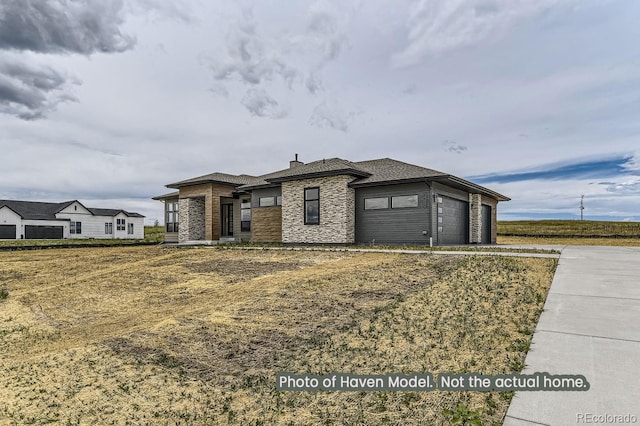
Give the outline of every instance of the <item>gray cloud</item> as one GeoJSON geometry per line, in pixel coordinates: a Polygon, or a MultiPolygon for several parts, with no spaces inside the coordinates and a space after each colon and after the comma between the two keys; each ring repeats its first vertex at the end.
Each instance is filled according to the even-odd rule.
{"type": "Polygon", "coordinates": [[[12,115],[28,120],[42,118],[55,109],[62,102],[77,100],[69,91],[72,84],[80,84],[79,80],[65,73],[43,64],[31,64],[31,57],[23,52],[33,52],[41,54],[77,54],[90,55],[97,52],[109,53],[122,52],[133,47],[135,40],[132,36],[121,34],[120,27],[124,21],[123,4],[121,0],[106,1],[96,0],[71,1],[67,0],[4,0],[0,6],[0,52],[5,51],[0,59],[0,113],[12,115]]]}
{"type": "Polygon", "coordinates": [[[357,114],[354,112],[344,112],[340,107],[323,102],[315,107],[312,115],[309,120],[310,124],[320,127],[329,127],[344,132],[348,132],[350,123],[357,114]]]}
{"type": "Polygon", "coordinates": [[[454,141],[447,140],[442,143],[444,151],[452,152],[458,154],[460,154],[468,149],[467,146],[462,145],[458,144],[454,141]]]}
{"type": "Polygon", "coordinates": [[[249,89],[242,100],[242,104],[246,107],[251,114],[255,116],[272,118],[276,119],[285,117],[287,115],[287,111],[279,105],[279,104],[275,99],[268,95],[266,91],[262,89],[249,89]]]}
{"type": "Polygon", "coordinates": [[[613,183],[605,186],[606,192],[613,193],[623,195],[640,195],[640,180],[632,180],[634,181],[629,181],[617,183],[613,183]]]}
{"type": "Polygon", "coordinates": [[[529,0],[483,0],[475,2],[464,0],[414,0],[409,12],[407,22],[407,42],[405,47],[391,59],[396,67],[407,67],[415,65],[421,62],[427,57],[466,46],[472,46],[492,36],[505,33],[519,21],[539,14],[558,3],[558,0],[544,0],[533,2],[529,0]]]}
{"type": "MultiPolygon", "coordinates": [[[[209,59],[209,66],[217,82],[221,84],[237,81],[249,86],[241,102],[248,108],[251,114],[260,117],[281,118],[285,115],[279,107],[279,100],[265,94],[267,87],[279,83],[289,90],[300,84],[313,96],[324,89],[321,73],[322,69],[330,62],[337,59],[347,41],[343,23],[339,19],[340,12],[323,3],[315,3],[307,10],[306,23],[303,30],[297,33],[277,31],[259,26],[254,17],[252,9],[245,9],[239,18],[230,25],[225,43],[220,52],[209,59]],[[273,108],[277,113],[270,113],[273,108]]],[[[230,92],[218,86],[214,92],[227,94],[230,92]]],[[[327,121],[313,116],[311,121],[315,123],[327,121]]]]}
{"type": "Polygon", "coordinates": [[[227,37],[226,57],[217,57],[210,62],[216,80],[229,80],[237,77],[242,82],[251,85],[258,85],[277,76],[281,77],[290,88],[300,72],[287,64],[275,41],[258,32],[257,25],[250,10],[244,10],[243,19],[231,28],[227,37]]]}
{"type": "Polygon", "coordinates": [[[78,84],[77,80],[71,79],[66,75],[48,66],[32,65],[12,61],[5,58],[0,61],[0,112],[16,116],[28,120],[40,118],[54,109],[60,102],[74,101],[75,97],[67,92],[68,81],[78,84]]]}
{"type": "Polygon", "coordinates": [[[109,1],[95,0],[74,1],[62,0],[4,0],[0,8],[0,49],[13,49],[21,51],[25,50],[42,53],[73,53],[90,54],[96,52],[121,52],[131,48],[135,42],[134,38],[121,33],[119,27],[123,22],[122,10],[123,2],[116,0],[109,1]]]}

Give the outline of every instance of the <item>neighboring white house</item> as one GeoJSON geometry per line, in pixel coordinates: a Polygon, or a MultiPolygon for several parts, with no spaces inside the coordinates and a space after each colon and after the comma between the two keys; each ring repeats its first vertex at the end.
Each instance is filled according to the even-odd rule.
{"type": "Polygon", "coordinates": [[[85,238],[120,239],[144,239],[144,216],[139,214],[117,209],[87,208],[77,200],[60,203],[50,203],[26,201],[0,200],[0,239],[52,239],[85,238]]]}

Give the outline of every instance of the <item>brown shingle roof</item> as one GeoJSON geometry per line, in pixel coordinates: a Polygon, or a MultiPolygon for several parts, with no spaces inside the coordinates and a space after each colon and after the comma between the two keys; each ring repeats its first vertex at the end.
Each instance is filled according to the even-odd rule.
{"type": "Polygon", "coordinates": [[[387,158],[372,160],[353,163],[355,166],[364,171],[368,172],[370,176],[358,180],[352,183],[352,186],[365,186],[385,182],[400,181],[423,180],[427,178],[441,177],[448,176],[446,173],[387,158]]]}
{"type": "Polygon", "coordinates": [[[509,200],[509,198],[476,184],[443,172],[387,158],[356,162],[353,162],[338,158],[330,158],[299,165],[260,176],[238,175],[215,173],[178,182],[166,186],[172,188],[208,182],[220,182],[233,185],[239,190],[250,190],[270,186],[276,186],[281,182],[322,176],[345,175],[353,175],[355,179],[349,186],[358,187],[409,182],[438,181],[459,188],[480,192],[500,200],[509,200]]]}
{"type": "Polygon", "coordinates": [[[244,185],[256,180],[256,177],[244,174],[239,175],[235,175],[217,172],[169,184],[165,186],[169,188],[179,188],[185,186],[193,185],[210,182],[222,183],[237,186],[244,185]]]}
{"type": "Polygon", "coordinates": [[[316,161],[309,163],[300,165],[257,177],[255,181],[241,187],[239,189],[249,189],[281,182],[306,178],[344,174],[359,177],[367,177],[369,173],[357,167],[355,163],[339,158],[331,158],[316,161]]]}

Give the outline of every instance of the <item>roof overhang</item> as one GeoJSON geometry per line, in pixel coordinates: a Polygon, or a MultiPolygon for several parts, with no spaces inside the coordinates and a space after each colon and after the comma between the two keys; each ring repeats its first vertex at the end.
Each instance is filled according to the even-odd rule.
{"type": "Polygon", "coordinates": [[[278,183],[283,182],[300,180],[313,178],[334,176],[343,175],[348,175],[356,177],[369,177],[370,174],[356,169],[346,168],[347,169],[342,169],[301,174],[281,177],[271,178],[264,179],[268,182],[273,183],[278,183]]]}
{"type": "Polygon", "coordinates": [[[446,175],[446,176],[430,179],[436,182],[442,183],[455,188],[464,190],[468,192],[478,193],[495,199],[499,201],[510,201],[510,198],[489,189],[466,180],[452,175],[446,175]]]}
{"type": "Polygon", "coordinates": [[[168,188],[175,189],[179,189],[183,187],[186,187],[212,183],[230,186],[235,188],[243,185],[242,184],[226,182],[225,181],[210,179],[201,180],[190,182],[178,182],[166,185],[164,185],[168,188]]]}
{"type": "Polygon", "coordinates": [[[419,183],[427,183],[435,178],[431,178],[419,177],[421,178],[416,178],[398,179],[385,181],[367,182],[363,183],[353,182],[349,184],[350,187],[355,188],[360,188],[378,186],[394,185],[398,184],[419,183]]]}
{"type": "Polygon", "coordinates": [[[175,192],[170,193],[157,196],[151,198],[154,200],[162,201],[168,199],[174,199],[179,197],[179,191],[175,191],[175,192]]]}

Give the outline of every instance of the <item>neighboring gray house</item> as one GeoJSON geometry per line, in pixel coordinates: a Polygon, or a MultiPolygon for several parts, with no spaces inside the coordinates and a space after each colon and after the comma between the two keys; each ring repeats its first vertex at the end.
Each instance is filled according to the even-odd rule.
{"type": "Polygon", "coordinates": [[[140,239],[144,238],[144,216],[118,209],[88,208],[76,200],[59,203],[7,200],[0,200],[0,239],[37,239],[100,238],[104,239],[121,238],[140,239]]]}
{"type": "Polygon", "coordinates": [[[496,209],[499,201],[508,201],[509,197],[449,174],[387,158],[367,161],[353,162],[337,158],[321,160],[306,164],[298,161],[296,156],[289,168],[260,176],[214,173],[166,185],[178,191],[153,198],[165,203],[166,242],[182,242],[204,240],[272,242],[315,244],[389,243],[396,244],[432,244],[437,245],[479,243],[488,244],[496,243],[496,209]]]}

